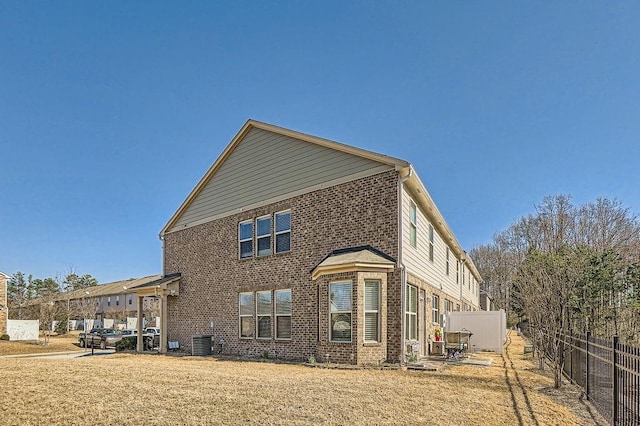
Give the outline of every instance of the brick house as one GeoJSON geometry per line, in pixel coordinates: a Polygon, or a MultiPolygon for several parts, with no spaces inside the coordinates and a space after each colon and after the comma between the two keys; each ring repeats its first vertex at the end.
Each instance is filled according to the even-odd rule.
{"type": "Polygon", "coordinates": [[[411,165],[405,161],[249,119],[161,231],[165,280],[153,289],[162,301],[161,352],[166,350],[168,341],[177,341],[188,350],[194,335],[213,334],[217,349],[229,354],[306,360],[311,354],[319,361],[374,365],[384,361],[403,362],[408,349],[426,355],[434,328],[442,326],[443,314],[449,310],[478,310],[480,275],[457,241],[411,165]]]}

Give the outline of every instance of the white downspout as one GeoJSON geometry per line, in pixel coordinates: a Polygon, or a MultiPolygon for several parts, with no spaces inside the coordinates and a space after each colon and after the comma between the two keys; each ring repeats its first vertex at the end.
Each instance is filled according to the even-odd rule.
{"type": "Polygon", "coordinates": [[[405,361],[406,350],[405,335],[405,330],[406,326],[405,321],[405,312],[406,308],[405,304],[406,282],[406,269],[403,260],[403,203],[402,199],[403,187],[404,182],[412,175],[412,169],[411,166],[400,170],[398,182],[398,253],[398,263],[401,273],[401,334],[400,338],[401,346],[401,353],[400,362],[402,365],[405,361]],[[406,173],[404,177],[402,173],[406,173]]]}

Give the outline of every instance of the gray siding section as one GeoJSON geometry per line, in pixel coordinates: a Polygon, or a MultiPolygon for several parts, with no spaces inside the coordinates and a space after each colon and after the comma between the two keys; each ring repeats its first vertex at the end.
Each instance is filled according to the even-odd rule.
{"type": "MultiPolygon", "coordinates": [[[[239,143],[184,212],[169,232],[183,228],[189,224],[230,213],[240,208],[318,185],[330,181],[379,168],[385,165],[374,161],[282,135],[254,128],[239,143]]],[[[387,170],[393,168],[387,165],[387,170]]]]}

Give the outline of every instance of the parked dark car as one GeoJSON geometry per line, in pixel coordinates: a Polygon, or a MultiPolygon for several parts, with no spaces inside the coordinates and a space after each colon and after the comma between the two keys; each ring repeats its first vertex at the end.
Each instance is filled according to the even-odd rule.
{"type": "Polygon", "coordinates": [[[99,347],[104,350],[108,347],[114,347],[117,342],[121,340],[123,336],[118,330],[111,328],[93,328],[88,334],[80,333],[79,338],[80,347],[99,347]]]}

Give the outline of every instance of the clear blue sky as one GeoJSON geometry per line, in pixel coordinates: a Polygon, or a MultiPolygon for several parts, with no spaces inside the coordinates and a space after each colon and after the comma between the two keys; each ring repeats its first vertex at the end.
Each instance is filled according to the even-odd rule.
{"type": "Polygon", "coordinates": [[[601,196],[619,199],[636,214],[640,212],[640,6],[638,2],[448,2],[406,1],[160,2],[29,2],[0,0],[0,271],[12,274],[19,270],[43,279],[72,269],[105,282],[161,273],[160,230],[246,120],[251,118],[405,159],[413,164],[460,242],[467,250],[490,241],[493,235],[532,210],[544,195],[571,194],[578,205],[601,196]]]}

